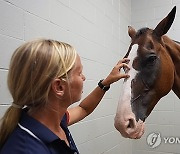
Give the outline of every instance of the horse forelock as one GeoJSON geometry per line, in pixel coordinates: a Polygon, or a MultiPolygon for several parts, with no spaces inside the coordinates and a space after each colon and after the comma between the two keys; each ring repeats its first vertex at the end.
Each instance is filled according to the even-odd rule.
{"type": "MultiPolygon", "coordinates": [[[[148,27],[144,27],[144,28],[139,29],[135,35],[135,36],[131,43],[125,56],[123,57],[126,58],[127,58],[135,41],[137,39],[141,36],[142,36],[147,33],[150,29],[148,27]]],[[[136,44],[136,43],[135,42],[135,44],[136,44]]]]}
{"type": "Polygon", "coordinates": [[[142,27],[144,28],[139,29],[136,34],[135,37],[136,38],[138,38],[143,35],[147,33],[147,31],[151,30],[147,27],[142,27]]]}

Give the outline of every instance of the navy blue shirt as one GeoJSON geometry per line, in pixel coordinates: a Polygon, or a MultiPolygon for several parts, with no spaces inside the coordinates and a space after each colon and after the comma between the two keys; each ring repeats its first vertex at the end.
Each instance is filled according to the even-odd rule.
{"type": "Polygon", "coordinates": [[[65,114],[60,124],[65,133],[70,145],[68,147],[64,140],[62,140],[57,136],[50,130],[45,126],[27,114],[25,109],[23,109],[22,115],[20,121],[18,125],[9,137],[8,139],[2,148],[0,152],[0,154],[79,154],[79,153],[67,126],[67,114],[65,114]]]}

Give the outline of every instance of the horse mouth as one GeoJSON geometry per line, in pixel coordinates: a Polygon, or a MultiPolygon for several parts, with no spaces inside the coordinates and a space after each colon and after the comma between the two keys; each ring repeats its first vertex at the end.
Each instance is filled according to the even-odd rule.
{"type": "Polygon", "coordinates": [[[136,118],[130,118],[126,120],[119,121],[119,118],[117,117],[115,117],[115,121],[114,125],[116,129],[120,132],[123,137],[127,138],[136,139],[140,139],[144,133],[144,122],[141,120],[138,121],[138,122],[134,119],[136,118]]]}

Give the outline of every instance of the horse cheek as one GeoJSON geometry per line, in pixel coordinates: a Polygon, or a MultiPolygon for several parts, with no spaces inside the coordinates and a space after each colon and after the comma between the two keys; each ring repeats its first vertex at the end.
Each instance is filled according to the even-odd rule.
{"type": "Polygon", "coordinates": [[[157,92],[158,97],[160,98],[164,96],[169,93],[169,92],[172,88],[174,80],[174,71],[173,66],[174,68],[172,61],[169,56],[170,55],[163,55],[165,56],[161,56],[161,66],[160,70],[159,75],[157,78],[155,88],[157,92]],[[162,59],[163,57],[163,61],[162,59]]]}

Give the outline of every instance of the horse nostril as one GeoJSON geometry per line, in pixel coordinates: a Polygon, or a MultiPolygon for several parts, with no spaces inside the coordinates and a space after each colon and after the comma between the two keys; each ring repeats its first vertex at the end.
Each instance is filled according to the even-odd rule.
{"type": "Polygon", "coordinates": [[[129,119],[129,124],[128,122],[127,128],[135,128],[135,120],[133,119],[129,119]]]}

